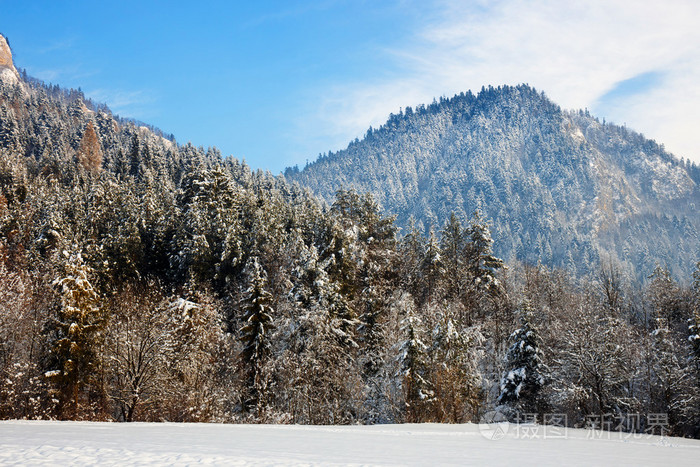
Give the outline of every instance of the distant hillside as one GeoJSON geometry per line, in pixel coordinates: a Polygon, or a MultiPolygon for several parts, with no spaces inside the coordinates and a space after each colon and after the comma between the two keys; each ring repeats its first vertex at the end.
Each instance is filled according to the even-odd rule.
{"type": "Polygon", "coordinates": [[[522,85],[514,87],[483,88],[478,95],[468,92],[394,115],[378,130],[370,129],[363,140],[352,142],[345,150],[325,155],[302,170],[288,169],[285,174],[329,201],[340,187],[372,192],[388,212],[398,215],[398,225],[405,226],[413,216],[420,227],[440,229],[452,211],[465,218],[479,208],[491,221],[497,253],[504,258],[565,267],[580,274],[592,271],[601,259],[617,261],[629,273],[640,278],[649,274],[657,263],[668,266],[675,275],[687,277],[699,256],[700,167],[676,159],[657,143],[623,127],[602,122],[585,111],[567,112],[531,87],[522,85]]]}

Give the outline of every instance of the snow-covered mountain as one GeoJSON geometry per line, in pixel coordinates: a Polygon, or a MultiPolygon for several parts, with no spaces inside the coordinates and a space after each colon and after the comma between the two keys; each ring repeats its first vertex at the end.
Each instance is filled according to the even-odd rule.
{"type": "Polygon", "coordinates": [[[372,192],[388,212],[396,214],[399,225],[406,226],[412,216],[422,228],[440,230],[452,211],[465,218],[478,208],[491,220],[496,252],[508,261],[513,259],[568,268],[580,274],[594,271],[601,260],[613,260],[632,276],[646,277],[657,264],[666,265],[677,277],[688,277],[700,253],[700,168],[670,155],[662,146],[629,129],[601,121],[585,111],[565,111],[531,86],[484,88],[477,95],[468,92],[394,115],[380,129],[370,129],[362,140],[353,141],[346,149],[325,155],[301,170],[288,168],[286,176],[306,186],[330,202],[339,186],[372,192]]]}

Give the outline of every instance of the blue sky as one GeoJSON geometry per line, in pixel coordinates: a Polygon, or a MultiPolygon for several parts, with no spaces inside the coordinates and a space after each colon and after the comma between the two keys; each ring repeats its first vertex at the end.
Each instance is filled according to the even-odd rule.
{"type": "Polygon", "coordinates": [[[478,0],[294,1],[113,2],[0,0],[0,30],[10,41],[17,67],[25,67],[30,75],[67,87],[80,87],[90,98],[107,103],[115,113],[144,121],[175,135],[179,142],[218,147],[224,154],[246,159],[251,166],[276,172],[316,157],[319,153],[344,148],[351,139],[362,136],[369,125],[377,126],[400,108],[487,85],[531,83],[565,108],[588,108],[599,116],[642,131],[679,155],[700,161],[700,144],[696,137],[700,114],[700,33],[696,32],[700,9],[691,0],[631,1],[478,0]]]}

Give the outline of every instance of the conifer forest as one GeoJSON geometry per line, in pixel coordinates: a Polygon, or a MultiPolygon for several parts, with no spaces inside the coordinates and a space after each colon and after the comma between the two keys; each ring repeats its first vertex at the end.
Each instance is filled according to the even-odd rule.
{"type": "MultiPolygon", "coordinates": [[[[113,115],[106,106],[89,101],[80,91],[62,89],[25,76],[16,82],[0,80],[0,419],[326,424],[367,424],[417,422],[477,423],[484,413],[496,410],[512,421],[523,414],[563,414],[569,426],[583,427],[592,416],[609,416],[627,431],[647,429],[651,414],[666,414],[670,434],[700,438],[700,258],[691,256],[697,237],[697,210],[675,218],[649,217],[649,226],[669,225],[675,243],[687,248],[683,267],[657,262],[641,275],[634,251],[624,261],[616,249],[599,249],[578,231],[544,231],[546,220],[533,218],[522,232],[499,229],[495,236],[492,219],[509,217],[507,208],[490,215],[488,200],[478,190],[454,208],[434,209],[410,200],[410,211],[385,211],[370,190],[339,182],[318,196],[310,189],[328,182],[325,174],[302,186],[314,173],[290,169],[286,176],[251,170],[245,163],[217,151],[180,143],[158,129],[113,115]],[[572,241],[586,259],[584,264],[564,249],[572,241]]],[[[698,166],[680,163],[655,145],[647,151],[667,158],[669,170],[685,174],[682,189],[697,194],[698,166]]],[[[403,114],[348,148],[353,154],[407,121],[403,114]]],[[[582,158],[586,146],[561,146],[543,130],[544,156],[563,150],[582,158]]],[[[587,115],[552,111],[567,121],[589,119],[587,115]]],[[[441,114],[442,103],[420,113],[422,119],[441,114]]],[[[476,130],[469,139],[471,154],[479,153],[476,130]]],[[[338,159],[336,154],[317,162],[316,168],[338,159]]],[[[506,88],[502,100],[517,89],[506,88]]]]}

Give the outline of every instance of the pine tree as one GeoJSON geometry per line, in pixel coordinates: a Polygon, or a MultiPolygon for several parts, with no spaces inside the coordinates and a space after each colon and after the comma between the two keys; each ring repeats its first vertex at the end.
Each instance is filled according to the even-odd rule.
{"type": "Polygon", "coordinates": [[[240,338],[243,344],[241,355],[241,360],[246,376],[247,397],[244,401],[244,410],[248,411],[255,410],[257,416],[261,417],[266,405],[267,377],[265,373],[265,363],[269,357],[270,345],[270,333],[273,327],[272,294],[266,289],[267,285],[266,273],[260,265],[257,257],[253,256],[248,260],[245,270],[248,287],[244,294],[241,303],[243,326],[240,330],[240,338]]]}
{"type": "Polygon", "coordinates": [[[66,274],[55,282],[61,295],[60,304],[53,326],[53,335],[51,347],[51,361],[47,375],[56,382],[60,392],[61,416],[67,418],[78,418],[85,411],[94,411],[96,407],[84,406],[85,401],[89,404],[98,401],[102,397],[100,375],[102,335],[105,319],[100,309],[99,297],[91,282],[92,270],[84,262],[80,253],[69,256],[64,252],[67,257],[66,274]]]}
{"type": "Polygon", "coordinates": [[[420,269],[425,286],[425,302],[430,303],[438,299],[441,295],[441,291],[440,286],[445,272],[441,249],[433,230],[431,228],[427,241],[421,260],[420,269]]]}
{"type": "Polygon", "coordinates": [[[406,290],[410,291],[415,297],[419,296],[419,291],[421,280],[420,262],[425,248],[425,239],[416,226],[414,220],[410,219],[409,225],[407,233],[401,240],[398,247],[399,259],[399,280],[402,287],[406,290]]]}
{"type": "Polygon", "coordinates": [[[424,417],[429,413],[429,407],[435,395],[431,382],[427,379],[428,367],[426,351],[429,347],[421,340],[422,326],[421,320],[410,308],[401,323],[404,339],[399,348],[399,360],[401,374],[403,378],[403,388],[405,404],[405,421],[411,423],[425,421],[424,417]]]}
{"type": "Polygon", "coordinates": [[[357,326],[357,320],[347,320],[347,304],[338,284],[333,280],[327,271],[331,257],[320,262],[315,247],[302,250],[294,268],[293,277],[294,284],[290,296],[294,307],[286,327],[284,351],[280,358],[289,387],[285,389],[287,401],[294,423],[349,423],[357,413],[362,386],[355,357],[358,346],[355,340],[354,330],[357,326]]]}
{"type": "Polygon", "coordinates": [[[493,242],[488,224],[482,217],[480,211],[475,211],[468,230],[469,242],[467,249],[467,262],[473,283],[476,287],[493,292],[497,291],[498,281],[496,277],[496,272],[503,267],[503,261],[492,254],[492,250],[493,242]]]}
{"type": "Polygon", "coordinates": [[[0,145],[10,153],[20,153],[22,146],[22,136],[19,125],[16,118],[14,110],[10,106],[0,105],[0,145]]]}
{"type": "Polygon", "coordinates": [[[362,368],[362,373],[365,383],[365,393],[369,402],[376,405],[378,400],[383,398],[383,394],[379,393],[376,379],[383,364],[383,353],[386,321],[390,298],[393,289],[394,275],[396,233],[392,217],[384,217],[379,206],[368,193],[356,199],[358,206],[353,209],[357,214],[353,219],[358,228],[356,243],[360,255],[358,259],[358,268],[356,276],[357,287],[360,291],[351,306],[358,312],[357,341],[359,346],[358,361],[362,368]]]}
{"type": "Polygon", "coordinates": [[[542,358],[541,342],[538,332],[533,325],[533,308],[526,301],[519,311],[520,327],[514,331],[510,337],[511,345],[507,352],[504,363],[505,370],[501,379],[498,403],[508,406],[513,410],[525,413],[542,413],[542,401],[541,392],[546,382],[542,358]]]}
{"type": "Polygon", "coordinates": [[[465,266],[466,260],[465,256],[466,242],[466,234],[454,213],[451,213],[450,217],[443,228],[441,235],[440,246],[444,257],[446,285],[446,292],[447,298],[451,300],[460,299],[465,290],[464,280],[466,275],[465,266]]]}
{"type": "Polygon", "coordinates": [[[172,248],[176,254],[171,257],[171,265],[183,276],[195,282],[207,281],[217,278],[224,282],[228,279],[233,267],[238,267],[239,272],[246,260],[241,258],[237,245],[242,230],[249,230],[252,226],[248,225],[241,229],[239,223],[239,215],[240,203],[238,190],[230,175],[220,165],[212,170],[202,168],[191,174],[184,180],[178,198],[182,210],[172,248]]]}

